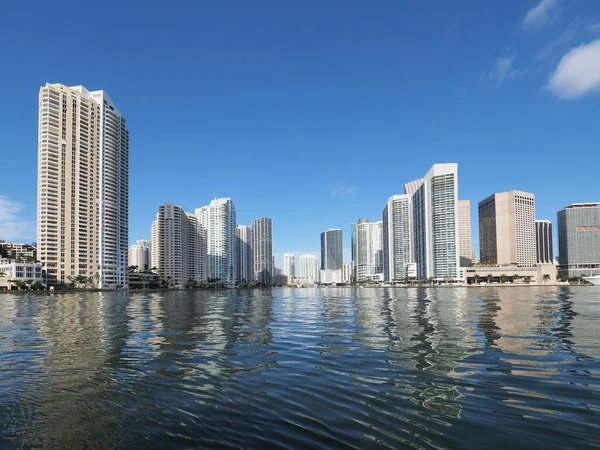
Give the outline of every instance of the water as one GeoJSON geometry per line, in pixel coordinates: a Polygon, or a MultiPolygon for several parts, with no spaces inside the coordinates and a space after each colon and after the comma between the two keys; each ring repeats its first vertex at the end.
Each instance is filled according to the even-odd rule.
{"type": "Polygon", "coordinates": [[[117,293],[89,293],[47,296],[31,295],[0,295],[0,445],[2,449],[39,447],[56,448],[405,448],[600,448],[600,288],[508,287],[503,288],[409,289],[296,289],[204,291],[135,294],[117,293]]]}

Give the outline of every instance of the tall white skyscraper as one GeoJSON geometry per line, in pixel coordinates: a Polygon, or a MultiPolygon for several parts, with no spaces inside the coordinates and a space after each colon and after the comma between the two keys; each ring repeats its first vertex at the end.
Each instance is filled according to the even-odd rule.
{"type": "Polygon", "coordinates": [[[470,200],[458,200],[458,220],[459,242],[459,255],[461,267],[471,266],[473,257],[473,254],[471,240],[471,225],[470,204],[470,200]]]}
{"type": "Polygon", "coordinates": [[[272,248],[272,219],[263,217],[252,221],[254,258],[254,276],[255,280],[262,284],[269,285],[273,283],[274,266],[272,248]]]}
{"type": "Polygon", "coordinates": [[[303,255],[300,255],[299,259],[300,269],[300,279],[307,282],[312,283],[318,283],[320,279],[320,264],[318,258],[314,255],[307,254],[303,255]]]}
{"type": "Polygon", "coordinates": [[[407,194],[395,195],[389,198],[387,204],[382,213],[383,231],[383,236],[384,280],[389,281],[400,280],[412,275],[409,270],[414,267],[413,249],[412,244],[413,240],[411,196],[407,194]]]}
{"type": "Polygon", "coordinates": [[[536,248],[535,205],[535,194],[514,190],[507,192],[494,194],[483,200],[478,204],[479,216],[480,261],[484,264],[517,264],[523,267],[532,267],[537,263],[536,248]]]}
{"type": "Polygon", "coordinates": [[[283,255],[283,275],[294,278],[295,276],[296,278],[295,263],[295,255],[293,254],[287,253],[283,255]]]}
{"type": "Polygon", "coordinates": [[[224,282],[234,284],[238,278],[236,274],[237,268],[235,247],[236,225],[236,216],[234,204],[230,198],[219,198],[211,201],[209,205],[195,210],[198,221],[207,231],[208,239],[207,245],[208,263],[208,277],[214,279],[218,279],[224,282]]]}
{"type": "Polygon", "coordinates": [[[355,232],[355,239],[356,251],[355,249],[356,261],[357,281],[379,281],[383,279],[383,226],[382,221],[372,222],[363,218],[358,221],[355,232]]]}
{"type": "Polygon", "coordinates": [[[47,84],[39,91],[38,182],[38,203],[37,238],[39,259],[46,268],[49,282],[65,282],[67,276],[83,275],[92,277],[98,286],[110,288],[127,285],[128,243],[128,203],[129,135],[125,120],[108,94],[103,91],[89,91],[83,86],[68,87],[61,84],[47,84]]]}
{"type": "Polygon", "coordinates": [[[459,265],[458,220],[458,171],[456,162],[447,164],[435,164],[423,178],[405,184],[405,193],[411,196],[413,215],[413,240],[414,258],[417,265],[417,276],[424,278],[431,277],[438,280],[452,279],[456,280],[460,276],[459,265]]]}
{"type": "Polygon", "coordinates": [[[253,239],[253,232],[251,226],[243,225],[238,225],[236,228],[236,250],[237,272],[238,282],[250,282],[254,280],[254,262],[253,239]]]}

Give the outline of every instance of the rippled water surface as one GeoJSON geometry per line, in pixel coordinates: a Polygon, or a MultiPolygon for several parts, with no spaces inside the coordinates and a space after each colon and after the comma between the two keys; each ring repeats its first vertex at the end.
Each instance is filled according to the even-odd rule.
{"type": "Polygon", "coordinates": [[[443,289],[291,289],[149,293],[93,293],[58,295],[0,295],[0,448],[58,447],[63,448],[193,448],[546,448],[598,448],[600,444],[600,288],[491,287],[443,289]]]}

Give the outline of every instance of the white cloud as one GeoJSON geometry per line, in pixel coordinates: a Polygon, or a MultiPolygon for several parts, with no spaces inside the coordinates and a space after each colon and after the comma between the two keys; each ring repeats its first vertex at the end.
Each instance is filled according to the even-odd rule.
{"type": "Polygon", "coordinates": [[[355,186],[350,186],[343,183],[338,183],[331,188],[330,195],[334,197],[344,197],[353,196],[358,193],[360,189],[355,186]]]}
{"type": "Polygon", "coordinates": [[[516,78],[522,75],[526,71],[523,69],[515,68],[513,64],[514,60],[514,56],[508,56],[504,55],[496,59],[495,65],[491,72],[487,75],[497,88],[507,80],[511,79],[516,78]]]}
{"type": "Polygon", "coordinates": [[[600,22],[595,22],[591,23],[585,27],[585,30],[591,33],[596,33],[600,32],[600,22]]]}
{"type": "Polygon", "coordinates": [[[600,38],[587,44],[573,48],[561,59],[549,80],[548,87],[558,98],[565,99],[572,99],[579,98],[596,91],[600,91],[600,38]]]}
{"type": "Polygon", "coordinates": [[[35,236],[35,224],[31,222],[23,220],[20,217],[23,207],[23,205],[9,199],[5,196],[0,195],[0,239],[8,241],[18,241],[18,240],[27,242],[34,241],[33,236],[35,236]]]}
{"type": "Polygon", "coordinates": [[[556,18],[558,2],[557,0],[541,0],[539,4],[529,10],[523,20],[523,26],[528,29],[534,29],[539,30],[556,18]]]}

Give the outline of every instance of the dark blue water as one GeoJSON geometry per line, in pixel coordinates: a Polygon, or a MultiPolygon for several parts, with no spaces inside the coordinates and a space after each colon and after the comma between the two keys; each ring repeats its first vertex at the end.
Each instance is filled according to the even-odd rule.
{"type": "Polygon", "coordinates": [[[397,448],[600,448],[600,287],[523,287],[428,289],[296,289],[203,291],[136,294],[96,293],[45,296],[31,295],[0,295],[0,448],[397,448]]]}

